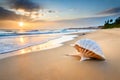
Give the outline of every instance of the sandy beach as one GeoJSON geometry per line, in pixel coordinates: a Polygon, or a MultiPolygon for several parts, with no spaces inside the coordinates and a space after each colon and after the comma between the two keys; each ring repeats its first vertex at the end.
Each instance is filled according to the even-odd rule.
{"type": "Polygon", "coordinates": [[[108,29],[104,30],[99,30],[95,32],[92,32],[88,34],[81,36],[77,37],[73,40],[66,42],[65,42],[63,46],[52,49],[42,51],[26,54],[15,56],[3,59],[0,60],[0,80],[119,80],[120,78],[120,62],[119,64],[120,58],[120,29],[108,29]],[[69,44],[73,44],[76,41],[83,38],[88,38],[96,41],[101,47],[103,51],[106,58],[106,60],[104,61],[93,60],[85,61],[79,62],[80,57],[72,57],[64,55],[66,54],[70,54],[77,53],[77,51],[69,44]]]}

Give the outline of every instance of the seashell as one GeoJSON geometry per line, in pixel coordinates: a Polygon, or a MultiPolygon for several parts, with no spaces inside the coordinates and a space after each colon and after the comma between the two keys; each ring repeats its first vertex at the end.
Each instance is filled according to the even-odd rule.
{"type": "Polygon", "coordinates": [[[101,60],[105,60],[105,56],[104,56],[102,51],[100,47],[95,41],[88,39],[80,39],[82,40],[78,40],[74,45],[74,46],[80,54],[79,55],[81,58],[80,62],[81,61],[93,58],[101,60]]]}

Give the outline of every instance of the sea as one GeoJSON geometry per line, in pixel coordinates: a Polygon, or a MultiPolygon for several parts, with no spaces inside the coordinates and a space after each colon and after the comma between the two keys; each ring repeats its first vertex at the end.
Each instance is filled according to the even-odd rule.
{"type": "Polygon", "coordinates": [[[86,33],[96,31],[96,29],[61,29],[59,30],[38,30],[22,31],[4,30],[0,30],[0,59],[11,56],[17,55],[24,54],[32,52],[45,50],[54,48],[64,45],[61,43],[72,40],[76,37],[78,36],[74,34],[71,33],[86,33]]]}

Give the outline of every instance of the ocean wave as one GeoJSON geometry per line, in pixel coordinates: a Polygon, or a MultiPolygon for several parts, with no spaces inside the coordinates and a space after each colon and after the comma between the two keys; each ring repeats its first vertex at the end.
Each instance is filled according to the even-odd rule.
{"type": "Polygon", "coordinates": [[[33,35],[29,36],[31,35],[25,36],[27,35],[22,36],[18,36],[10,38],[4,38],[0,39],[0,54],[6,53],[9,52],[14,51],[25,48],[31,46],[44,43],[50,40],[55,39],[61,37],[61,35],[55,35],[57,34],[51,35],[53,34],[49,35],[51,34],[45,34],[41,35],[33,35]]]}

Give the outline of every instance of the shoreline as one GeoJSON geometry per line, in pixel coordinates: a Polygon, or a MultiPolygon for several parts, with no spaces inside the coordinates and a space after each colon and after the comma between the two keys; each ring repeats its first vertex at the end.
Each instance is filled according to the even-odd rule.
{"type": "MultiPolygon", "coordinates": [[[[19,55],[33,53],[31,52],[36,52],[45,50],[49,50],[50,49],[59,47],[65,45],[62,43],[73,40],[76,36],[77,38],[77,35],[73,34],[68,34],[66,35],[61,35],[61,37],[55,38],[50,40],[46,42],[43,42],[43,43],[30,46],[27,46],[16,50],[3,53],[0,54],[0,60],[6,58],[19,55]],[[57,42],[58,41],[60,42],[57,42]]],[[[83,35],[80,33],[79,33],[79,34],[83,35]]]]}
{"type": "Polygon", "coordinates": [[[119,45],[120,47],[120,29],[109,29],[107,30],[101,30],[94,32],[81,36],[79,36],[73,40],[62,43],[65,45],[56,48],[42,51],[34,52],[33,53],[16,56],[10,57],[5,59],[1,59],[0,62],[0,72],[1,70],[0,76],[0,80],[117,80],[120,78],[119,73],[120,75],[120,64],[117,62],[120,61],[119,55],[120,56],[119,51],[120,53],[119,45]],[[73,54],[78,52],[75,49],[69,45],[82,38],[88,38],[96,41],[101,47],[106,58],[106,60],[104,61],[93,60],[85,61],[81,62],[79,61],[80,57],[75,57],[65,56],[65,54],[73,54]]]}

